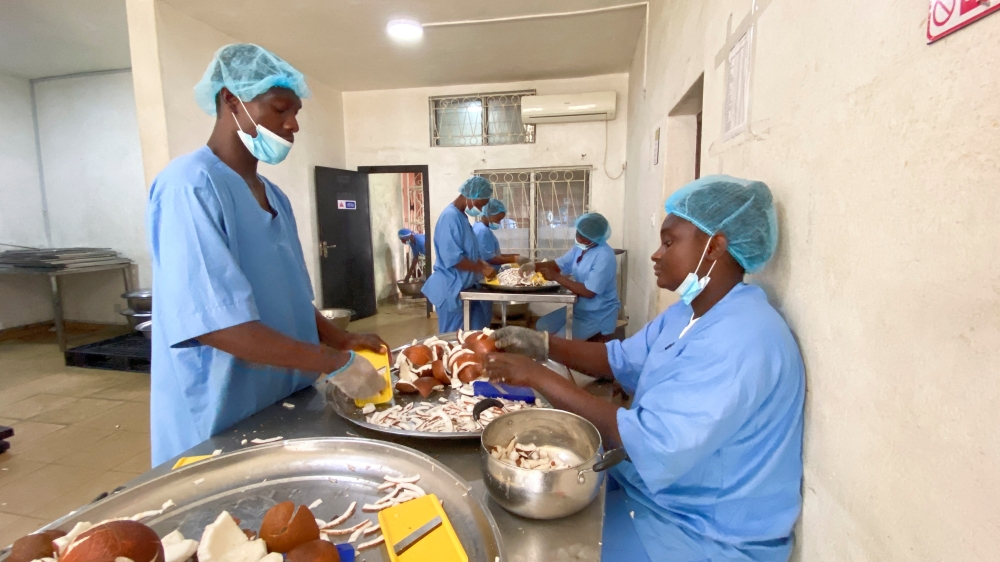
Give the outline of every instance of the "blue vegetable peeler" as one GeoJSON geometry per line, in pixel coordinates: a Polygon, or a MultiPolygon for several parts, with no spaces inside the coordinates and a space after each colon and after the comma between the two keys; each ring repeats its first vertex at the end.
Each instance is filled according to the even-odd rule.
{"type": "Polygon", "coordinates": [[[509,400],[520,401],[531,404],[535,403],[536,397],[532,389],[526,387],[512,386],[500,383],[495,383],[484,381],[475,381],[473,384],[473,391],[477,397],[492,398],[501,398],[509,400]]]}

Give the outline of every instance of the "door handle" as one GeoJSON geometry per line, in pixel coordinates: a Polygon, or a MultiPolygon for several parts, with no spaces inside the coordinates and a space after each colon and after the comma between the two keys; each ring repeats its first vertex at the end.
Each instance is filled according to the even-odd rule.
{"type": "Polygon", "coordinates": [[[325,241],[321,241],[321,245],[320,252],[323,258],[328,258],[328,250],[332,249],[336,249],[337,245],[328,245],[325,241]]]}

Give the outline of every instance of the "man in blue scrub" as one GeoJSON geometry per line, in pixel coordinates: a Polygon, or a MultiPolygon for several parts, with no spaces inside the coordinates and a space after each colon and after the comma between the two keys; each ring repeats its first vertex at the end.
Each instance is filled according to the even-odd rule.
{"type": "Polygon", "coordinates": [[[603,344],[572,341],[512,326],[497,331],[497,347],[509,352],[488,355],[485,367],[491,379],[534,388],[558,408],[579,414],[596,424],[608,448],[623,447],[630,459],[611,470],[614,481],[623,489],[607,494],[605,530],[602,549],[603,560],[694,562],[787,561],[801,502],[804,368],[799,349],[789,329],[760,288],[744,283],[744,273],[758,271],[772,257],[777,241],[777,225],[771,194],[765,183],[711,175],[686,185],[669,198],[660,233],[661,245],[652,257],[658,287],[676,291],[681,299],[628,340],[603,344]],[[547,357],[587,374],[617,380],[632,397],[630,408],[621,408],[592,395],[531,360],[547,357]]]}
{"type": "MultiPolygon", "coordinates": [[[[460,291],[473,287],[480,278],[493,277],[495,273],[492,267],[481,259],[477,241],[468,217],[478,218],[493,194],[493,188],[489,180],[479,176],[473,176],[464,182],[460,189],[460,195],[441,212],[433,233],[434,249],[434,270],[421,291],[436,308],[440,333],[455,331],[463,327],[463,307],[459,297],[460,291]]],[[[470,328],[481,329],[488,326],[492,315],[491,303],[484,301],[473,301],[470,308],[470,328]]]]}
{"type": "Polygon", "coordinates": [[[499,266],[505,264],[523,263],[525,261],[517,254],[502,254],[499,241],[493,232],[501,228],[502,221],[506,218],[507,209],[503,202],[497,199],[490,199],[483,211],[482,217],[472,226],[479,246],[481,259],[494,266],[499,266]]]}
{"type": "MultiPolygon", "coordinates": [[[[585,213],[575,221],[576,235],[574,248],[553,262],[539,262],[534,267],[548,279],[555,281],[579,297],[573,309],[573,339],[584,340],[609,336],[615,331],[620,305],[617,295],[616,264],[614,250],[605,242],[610,238],[611,229],[607,219],[598,213],[585,213]]],[[[536,329],[561,336],[565,335],[566,312],[565,306],[544,316],[537,321],[536,329]]]]}
{"type": "Polygon", "coordinates": [[[317,312],[291,206],[281,189],[256,172],[259,161],[276,165],[288,154],[299,127],[295,117],[308,93],[303,76],[279,57],[256,45],[235,44],[220,48],[194,92],[197,102],[216,122],[206,146],[172,161],[152,182],[146,218],[152,259],[154,307],[150,405],[153,467],[164,462],[271,404],[316,382],[320,373],[334,373],[327,379],[352,397],[369,397],[384,388],[384,380],[368,362],[350,350],[379,350],[384,344],[378,336],[347,334],[317,312]]]}
{"type": "Polygon", "coordinates": [[[418,270],[423,262],[425,255],[425,234],[415,233],[409,229],[404,228],[398,231],[399,240],[410,248],[410,263],[404,281],[408,282],[415,277],[418,270]]]}

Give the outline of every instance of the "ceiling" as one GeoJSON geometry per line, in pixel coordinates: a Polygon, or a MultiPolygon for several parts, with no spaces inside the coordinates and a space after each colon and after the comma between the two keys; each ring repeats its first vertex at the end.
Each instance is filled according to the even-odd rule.
{"type": "Polygon", "coordinates": [[[130,67],[130,59],[125,0],[0,0],[0,73],[27,78],[36,78],[92,71],[125,68],[130,67]]]}
{"type": "Polygon", "coordinates": [[[627,0],[192,0],[160,0],[240,41],[255,42],[271,49],[311,77],[342,91],[400,88],[586,76],[627,71],[642,27],[646,8],[638,7],[594,14],[521,21],[426,28],[422,41],[413,45],[400,45],[390,40],[384,30],[388,20],[405,17],[422,23],[479,19],[582,10],[626,4],[627,0]]]}

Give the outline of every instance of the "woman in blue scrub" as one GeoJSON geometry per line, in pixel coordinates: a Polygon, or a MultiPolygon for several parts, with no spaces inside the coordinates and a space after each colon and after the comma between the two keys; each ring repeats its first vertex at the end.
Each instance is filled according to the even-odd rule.
{"type": "Polygon", "coordinates": [[[410,248],[410,263],[404,281],[408,282],[413,278],[417,276],[417,272],[422,264],[425,256],[425,234],[415,233],[409,229],[404,228],[398,231],[399,240],[410,248]]]}
{"type": "Polygon", "coordinates": [[[568,340],[518,327],[498,329],[496,345],[508,353],[489,354],[485,366],[490,379],[534,388],[556,407],[579,414],[596,424],[607,448],[623,447],[630,459],[610,470],[618,491],[609,486],[602,554],[604,560],[695,562],[785,562],[791,552],[792,532],[801,504],[804,368],[799,348],[785,321],[771,305],[762,289],[744,282],[745,273],[760,270],[775,252],[778,229],[770,191],[764,183],[711,175],[687,185],[668,198],[659,247],[652,257],[658,287],[675,291],[681,299],[629,339],[602,344],[568,340]],[[617,380],[632,398],[629,408],[619,407],[594,396],[532,360],[547,357],[595,377],[617,380]]]}
{"type": "MultiPolygon", "coordinates": [[[[537,271],[541,272],[547,279],[555,281],[579,297],[573,309],[573,339],[579,340],[598,339],[602,336],[609,336],[615,331],[620,305],[617,295],[616,263],[614,251],[606,242],[612,232],[607,219],[598,213],[587,213],[577,218],[575,247],[554,262],[540,262],[535,265],[537,271]]],[[[544,316],[537,321],[536,329],[558,335],[565,335],[566,315],[565,307],[544,316]]]]}
{"type": "Polygon", "coordinates": [[[500,229],[502,222],[506,217],[506,208],[503,202],[497,199],[491,199],[484,208],[482,218],[473,225],[473,230],[479,244],[480,258],[493,266],[498,266],[508,264],[523,263],[523,259],[517,254],[502,254],[498,239],[493,232],[500,229]]]}
{"type": "MultiPolygon", "coordinates": [[[[468,217],[478,218],[493,194],[492,184],[486,179],[479,176],[473,176],[464,182],[460,189],[460,195],[441,212],[433,233],[434,261],[432,273],[421,291],[436,308],[440,333],[453,332],[463,327],[463,307],[459,297],[461,291],[472,287],[483,277],[492,277],[495,273],[492,267],[481,259],[477,241],[468,217]]],[[[470,328],[481,329],[488,326],[491,318],[491,303],[484,301],[472,301],[470,309],[470,328]]]]}
{"type": "Polygon", "coordinates": [[[172,161],[155,179],[150,191],[146,220],[152,260],[154,307],[150,401],[152,464],[157,466],[264,408],[316,382],[320,373],[334,373],[327,379],[350,396],[361,398],[377,394],[385,385],[370,363],[350,350],[380,350],[384,343],[378,336],[347,334],[322,316],[312,304],[313,294],[288,197],[275,185],[257,173],[258,161],[276,165],[287,156],[299,127],[295,117],[308,93],[302,74],[271,52],[252,44],[232,44],[219,49],[194,93],[203,111],[217,119],[206,146],[172,161]]]}

